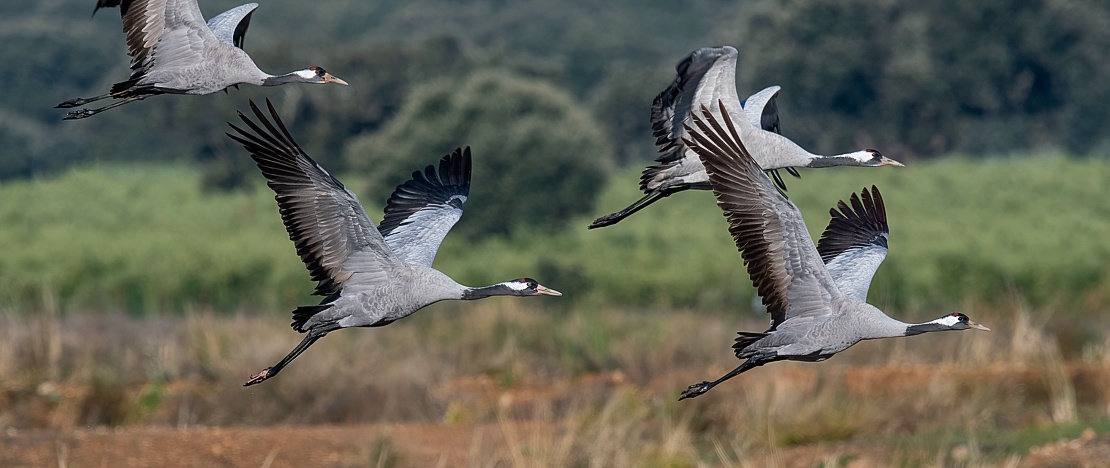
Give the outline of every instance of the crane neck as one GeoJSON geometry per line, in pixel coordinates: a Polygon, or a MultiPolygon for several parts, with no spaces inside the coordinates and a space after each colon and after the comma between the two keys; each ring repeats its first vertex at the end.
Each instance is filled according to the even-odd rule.
{"type": "Polygon", "coordinates": [[[496,296],[503,296],[520,295],[519,292],[507,286],[503,283],[481,287],[465,287],[462,292],[461,300],[473,300],[496,296]]]}
{"type": "Polygon", "coordinates": [[[262,81],[261,86],[277,86],[289,83],[300,83],[313,82],[314,80],[315,74],[309,71],[304,70],[300,70],[281,75],[267,75],[262,81]]]}
{"type": "Polygon", "coordinates": [[[289,83],[298,82],[301,78],[294,73],[290,73],[283,75],[270,75],[263,79],[261,86],[277,86],[289,83]]]}
{"type": "Polygon", "coordinates": [[[959,318],[950,314],[926,323],[909,325],[906,329],[905,336],[910,336],[923,333],[943,331],[959,330],[969,328],[966,326],[958,327],[958,325],[962,325],[959,318]]]}
{"type": "Polygon", "coordinates": [[[873,159],[873,155],[866,151],[857,151],[855,152],[833,155],[821,155],[806,152],[810,161],[804,167],[815,168],[822,168],[838,166],[861,166],[873,159]]]}

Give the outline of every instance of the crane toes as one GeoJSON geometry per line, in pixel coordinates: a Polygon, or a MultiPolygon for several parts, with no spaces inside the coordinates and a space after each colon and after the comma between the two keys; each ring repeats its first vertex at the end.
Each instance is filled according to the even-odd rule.
{"type": "Polygon", "coordinates": [[[594,229],[609,226],[614,224],[621,219],[620,218],[611,214],[595,219],[588,227],[588,229],[594,229]]]}
{"type": "Polygon", "coordinates": [[[707,381],[702,382],[697,384],[691,385],[685,390],[680,394],[679,401],[690,398],[696,397],[706,392],[713,387],[711,383],[707,381]]]}
{"type": "Polygon", "coordinates": [[[87,109],[80,109],[80,110],[68,112],[66,116],[62,120],[73,120],[85,118],[90,117],[98,112],[87,109]]]}
{"type": "Polygon", "coordinates": [[[88,100],[81,98],[74,98],[58,104],[54,108],[71,108],[79,106],[84,104],[88,102],[88,100]]]}
{"type": "Polygon", "coordinates": [[[247,381],[243,386],[245,387],[257,384],[262,382],[266,380],[272,376],[271,372],[273,368],[269,367],[251,376],[250,380],[247,381]]]}

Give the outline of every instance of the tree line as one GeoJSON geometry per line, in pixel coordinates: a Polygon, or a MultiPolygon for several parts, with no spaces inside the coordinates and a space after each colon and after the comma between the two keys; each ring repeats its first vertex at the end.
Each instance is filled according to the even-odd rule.
{"type": "MultiPolygon", "coordinates": [[[[738,89],[741,96],[775,83],[783,87],[780,104],[784,134],[815,151],[832,152],[872,146],[902,161],[957,152],[980,156],[1056,147],[1078,156],[1110,155],[1110,5],[1096,0],[1008,0],[911,2],[907,0],[595,1],[328,1],[266,0],[255,13],[245,46],[262,68],[275,74],[315,64],[352,83],[345,90],[296,87],[263,90],[246,88],[204,97],[159,96],[79,122],[62,122],[54,104],[73,97],[99,94],[129,73],[117,11],[104,9],[90,20],[91,6],[62,0],[0,5],[0,61],[7,64],[5,97],[0,105],[0,179],[24,178],[56,172],[72,165],[106,161],[183,161],[203,165],[210,189],[233,189],[253,180],[250,161],[222,132],[248,99],[272,99],[305,149],[330,170],[365,176],[365,192],[378,199],[407,174],[457,146],[472,145],[476,155],[476,190],[490,190],[499,200],[467,213],[483,220],[476,232],[507,232],[509,218],[552,229],[572,214],[591,211],[596,190],[615,168],[642,164],[655,156],[647,118],[651,99],[671,81],[674,64],[698,47],[727,44],[739,48],[738,89]]],[[[210,17],[239,3],[235,0],[200,0],[202,11],[210,17]]]]}

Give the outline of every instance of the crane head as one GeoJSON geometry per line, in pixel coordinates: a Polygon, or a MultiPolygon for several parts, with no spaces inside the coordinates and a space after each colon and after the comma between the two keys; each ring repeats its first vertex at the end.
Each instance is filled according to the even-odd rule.
{"type": "Polygon", "coordinates": [[[503,283],[503,285],[513,291],[513,295],[526,296],[544,295],[557,296],[562,296],[561,292],[546,287],[540,284],[536,280],[529,278],[521,278],[503,283]]]}
{"type": "Polygon", "coordinates": [[[991,331],[989,328],[971,320],[969,317],[964,314],[956,312],[942,318],[938,322],[949,327],[954,330],[975,329],[985,331],[991,331]]]}
{"type": "Polygon", "coordinates": [[[863,151],[871,157],[863,164],[866,166],[871,166],[875,167],[884,166],[892,166],[903,167],[904,164],[885,156],[875,149],[867,149],[863,151]]]}
{"type": "Polygon", "coordinates": [[[347,82],[326,72],[322,67],[312,66],[306,69],[295,73],[299,75],[307,82],[316,83],[334,83],[344,85],[348,85],[347,82]]]}

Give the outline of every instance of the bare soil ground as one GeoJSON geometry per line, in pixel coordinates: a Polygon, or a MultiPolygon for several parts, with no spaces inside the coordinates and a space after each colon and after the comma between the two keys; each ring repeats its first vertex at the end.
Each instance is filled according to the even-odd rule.
{"type": "Polygon", "coordinates": [[[1090,344],[1079,354],[1064,356],[1058,339],[1026,314],[1018,315],[1010,334],[941,335],[930,339],[866,343],[820,365],[785,362],[760,368],[700,398],[680,403],[674,399],[684,385],[729,371],[734,362],[721,358],[715,343],[729,342],[733,327],[703,316],[609,314],[601,324],[576,319],[533,323],[547,316],[494,308],[456,323],[449,320],[396,326],[371,340],[351,334],[314,346],[312,357],[270,383],[244,390],[241,379],[286,352],[288,344],[272,339],[286,324],[244,315],[226,317],[206,315],[148,320],[94,316],[10,322],[0,328],[0,467],[282,467],[577,466],[742,467],[1025,466],[1110,467],[1110,342],[1090,344]],[[457,340],[439,348],[427,345],[452,337],[457,340]],[[658,330],[627,322],[663,323],[658,330]],[[611,334],[594,347],[599,329],[611,334]],[[539,329],[538,335],[508,335],[539,329]]]}
{"type": "MultiPolygon", "coordinates": [[[[528,422],[474,425],[454,424],[426,425],[394,424],[337,426],[220,427],[198,427],[183,429],[160,427],[93,428],[59,432],[46,430],[10,431],[0,437],[0,467],[268,467],[348,467],[371,466],[432,467],[474,466],[480,454],[505,446],[505,433],[520,437],[542,437],[557,430],[552,427],[528,422]]],[[[885,447],[846,443],[803,446],[755,454],[740,465],[802,467],[842,465],[857,468],[886,466],[891,461],[885,447]]],[[[1008,459],[998,466],[1043,467],[1104,467],[1110,465],[1110,434],[1096,436],[1092,433],[1073,440],[1055,442],[1035,449],[1023,459],[1008,459]]]]}
{"type": "MultiPolygon", "coordinates": [[[[229,427],[198,427],[183,429],[160,427],[93,428],[59,432],[45,430],[12,431],[0,437],[0,467],[25,467],[70,466],[77,467],[159,467],[170,466],[193,467],[330,467],[387,465],[428,467],[433,466],[466,466],[469,454],[494,448],[504,444],[503,430],[496,424],[475,425],[430,425],[384,424],[378,425],[323,426],[229,427]]],[[[518,431],[528,431],[529,427],[513,427],[518,431]]]]}

